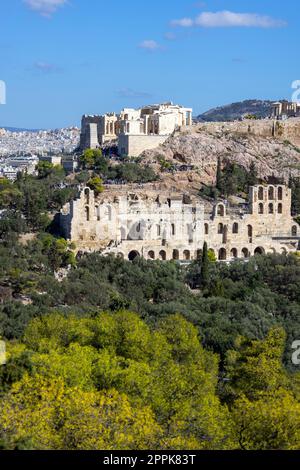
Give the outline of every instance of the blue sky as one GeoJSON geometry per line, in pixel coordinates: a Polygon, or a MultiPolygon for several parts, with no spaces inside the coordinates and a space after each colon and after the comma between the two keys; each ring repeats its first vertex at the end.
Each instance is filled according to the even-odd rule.
{"type": "Polygon", "coordinates": [[[299,41],[300,2],[292,0],[152,0],[12,0],[1,0],[0,57],[0,79],[7,83],[7,105],[0,105],[0,126],[11,126],[31,128],[52,128],[79,124],[82,113],[100,113],[119,110],[123,107],[134,107],[149,103],[169,100],[194,108],[195,115],[215,106],[250,98],[272,99],[292,98],[291,82],[300,78],[298,45],[299,41]]]}

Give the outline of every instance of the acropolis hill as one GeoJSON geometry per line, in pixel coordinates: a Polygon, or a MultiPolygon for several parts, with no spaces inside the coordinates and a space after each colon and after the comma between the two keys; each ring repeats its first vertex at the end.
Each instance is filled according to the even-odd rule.
{"type": "MultiPolygon", "coordinates": [[[[255,254],[273,252],[293,252],[299,248],[299,227],[291,215],[291,191],[286,184],[262,184],[251,187],[248,197],[240,203],[231,203],[221,198],[210,205],[199,198],[199,190],[203,184],[215,183],[217,159],[233,161],[248,169],[254,162],[261,180],[272,176],[287,182],[290,175],[300,176],[300,118],[291,119],[284,121],[272,119],[258,120],[251,119],[238,122],[197,123],[183,122],[166,136],[161,144],[140,153],[141,162],[154,168],[159,178],[156,183],[134,187],[127,185],[122,186],[108,185],[100,198],[87,187],[81,190],[74,201],[64,207],[60,214],[61,229],[66,238],[74,242],[80,251],[101,251],[105,254],[112,253],[130,260],[140,256],[151,259],[191,261],[198,258],[205,240],[218,259],[222,261],[248,257],[255,254]],[[166,163],[171,164],[173,169],[168,172],[166,163]]],[[[144,124],[150,120],[138,117],[142,139],[145,132],[144,124]]],[[[185,116],[191,111],[175,106],[175,113],[185,116]]],[[[130,138],[130,128],[124,116],[121,122],[130,138]]],[[[117,127],[107,125],[106,131],[115,132],[117,127]]],[[[127,120],[135,126],[135,117],[127,120]]],[[[154,113],[153,123],[160,121],[154,113]]],[[[162,128],[158,127],[156,137],[162,128]]]]}
{"type": "Polygon", "coordinates": [[[259,177],[263,179],[272,176],[283,178],[286,182],[290,176],[300,176],[300,118],[292,118],[285,121],[275,121],[271,119],[259,120],[249,120],[230,122],[199,123],[192,126],[187,126],[175,132],[161,145],[154,149],[142,152],[143,162],[153,165],[158,158],[162,158],[173,164],[186,167],[187,171],[178,173],[161,175],[166,184],[177,187],[185,187],[188,182],[189,188],[198,188],[201,183],[210,184],[214,181],[218,158],[235,162],[247,169],[254,163],[258,171],[259,177]]]}

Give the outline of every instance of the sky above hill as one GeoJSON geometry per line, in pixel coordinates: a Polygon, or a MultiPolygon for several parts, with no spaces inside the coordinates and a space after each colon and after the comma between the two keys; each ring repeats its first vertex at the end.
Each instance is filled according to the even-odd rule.
{"type": "Polygon", "coordinates": [[[11,126],[31,128],[51,128],[80,124],[81,114],[96,114],[168,100],[194,108],[195,115],[216,106],[251,98],[266,99],[292,98],[292,82],[300,78],[298,45],[299,41],[300,2],[293,0],[193,0],[154,0],[150,1],[132,0],[1,0],[0,57],[0,79],[6,83],[6,105],[0,105],[0,126],[11,126]]]}

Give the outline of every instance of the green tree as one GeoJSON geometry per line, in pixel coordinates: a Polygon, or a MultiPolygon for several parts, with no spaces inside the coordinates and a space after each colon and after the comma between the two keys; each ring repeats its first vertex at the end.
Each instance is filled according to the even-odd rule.
{"type": "Polygon", "coordinates": [[[89,180],[87,184],[95,193],[96,195],[102,193],[104,190],[103,181],[100,177],[96,176],[95,176],[89,180]]]}
{"type": "Polygon", "coordinates": [[[206,288],[209,282],[209,262],[210,264],[208,253],[208,249],[207,242],[204,242],[202,254],[201,273],[201,284],[203,288],[206,288]]]}

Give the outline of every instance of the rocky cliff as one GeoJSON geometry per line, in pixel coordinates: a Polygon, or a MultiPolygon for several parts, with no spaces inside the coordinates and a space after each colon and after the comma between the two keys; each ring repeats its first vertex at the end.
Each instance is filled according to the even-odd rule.
{"type": "Polygon", "coordinates": [[[248,169],[253,161],[257,168],[260,177],[264,179],[272,175],[288,180],[290,173],[294,176],[300,176],[300,125],[300,119],[292,119],[285,122],[268,120],[225,123],[205,123],[186,128],[170,137],[164,144],[153,150],[144,152],[143,156],[144,160],[153,166],[159,171],[159,161],[165,160],[175,166],[179,170],[172,174],[166,171],[161,173],[163,181],[167,181],[175,186],[180,182],[180,186],[194,182],[197,186],[200,182],[206,184],[214,181],[218,157],[235,162],[248,169]]]}

